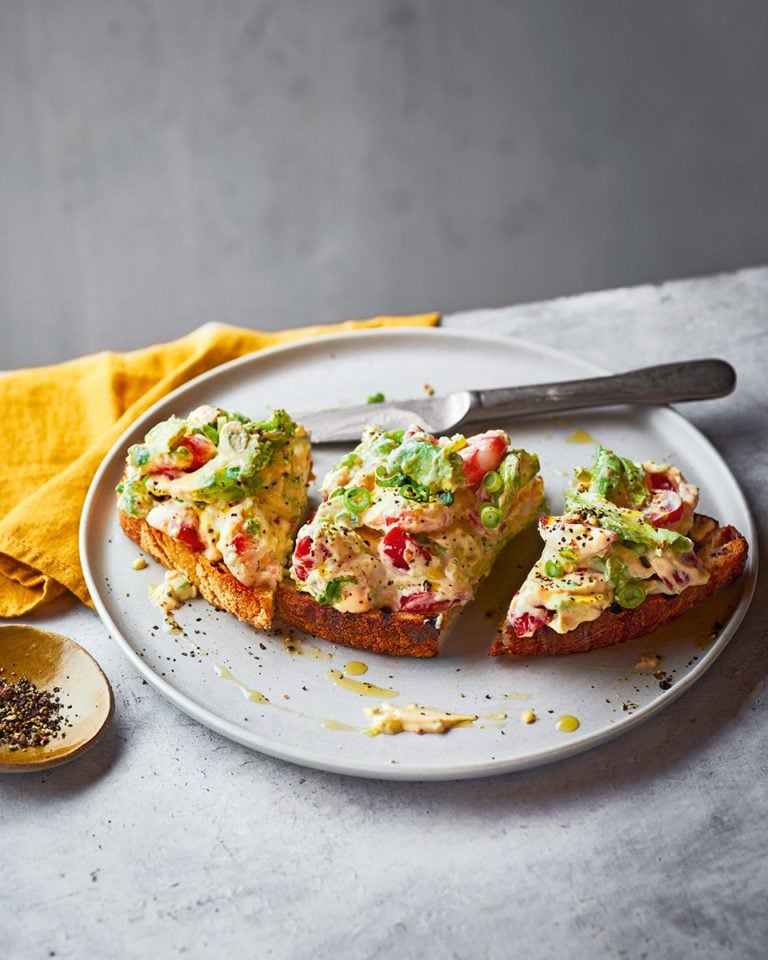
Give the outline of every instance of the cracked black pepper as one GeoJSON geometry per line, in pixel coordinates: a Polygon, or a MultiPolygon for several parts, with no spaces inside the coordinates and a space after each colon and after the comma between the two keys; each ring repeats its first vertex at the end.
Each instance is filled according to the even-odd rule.
{"type": "Polygon", "coordinates": [[[57,737],[66,738],[63,728],[72,725],[62,713],[62,704],[59,697],[60,687],[54,687],[52,691],[40,689],[26,677],[11,682],[0,674],[0,747],[6,747],[12,751],[32,747],[44,746],[57,737]]]}

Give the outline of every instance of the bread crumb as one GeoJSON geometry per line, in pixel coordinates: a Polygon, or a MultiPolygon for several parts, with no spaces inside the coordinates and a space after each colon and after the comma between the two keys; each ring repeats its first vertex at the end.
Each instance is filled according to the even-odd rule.
{"type": "Polygon", "coordinates": [[[661,655],[655,654],[643,654],[634,666],[635,671],[639,673],[654,673],[658,668],[662,659],[661,655]]]}
{"type": "Polygon", "coordinates": [[[131,565],[131,569],[138,571],[145,569],[147,566],[147,561],[143,556],[139,556],[141,557],[136,558],[131,565]]]}
{"type": "Polygon", "coordinates": [[[534,723],[538,719],[533,709],[529,708],[523,712],[521,716],[522,722],[526,724],[530,724],[534,723]]]}

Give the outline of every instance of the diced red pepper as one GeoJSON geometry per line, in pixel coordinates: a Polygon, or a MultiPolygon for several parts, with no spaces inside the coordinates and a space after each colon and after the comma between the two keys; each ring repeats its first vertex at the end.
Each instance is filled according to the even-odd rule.
{"type": "Polygon", "coordinates": [[[175,538],[187,546],[192,550],[196,552],[205,550],[205,545],[200,538],[197,530],[194,525],[187,523],[182,523],[179,528],[178,532],[175,534],[175,538]]]}
{"type": "Polygon", "coordinates": [[[199,434],[191,434],[186,436],[177,444],[176,449],[183,447],[187,449],[191,454],[192,458],[189,464],[185,466],[185,470],[189,471],[193,471],[198,469],[213,458],[216,454],[216,448],[212,441],[203,435],[199,434]]]}
{"type": "Polygon", "coordinates": [[[381,542],[381,553],[397,570],[408,570],[413,560],[420,556],[427,564],[431,559],[431,555],[428,549],[412,537],[401,526],[393,526],[386,532],[381,542]]]}
{"type": "Polygon", "coordinates": [[[674,483],[666,472],[652,472],[647,475],[648,483],[651,490],[675,490],[676,488],[674,483]]]}
{"type": "Polygon", "coordinates": [[[250,545],[249,540],[243,533],[237,533],[232,539],[231,544],[234,549],[236,554],[241,558],[248,550],[250,545]]]}
{"type": "Polygon", "coordinates": [[[677,521],[683,515],[684,505],[682,499],[675,490],[660,489],[653,497],[650,503],[643,509],[643,513],[651,524],[656,527],[665,527],[677,521]]]}
{"type": "Polygon", "coordinates": [[[182,471],[175,467],[164,464],[162,461],[158,460],[148,466],[148,473],[153,477],[163,476],[170,480],[174,480],[180,476],[182,471]]]}
{"type": "Polygon", "coordinates": [[[470,438],[467,446],[458,452],[464,461],[464,472],[468,484],[473,485],[480,482],[485,475],[492,470],[497,469],[507,452],[507,442],[503,434],[489,433],[470,438]]]}
{"type": "Polygon", "coordinates": [[[404,441],[405,440],[409,439],[418,434],[424,434],[424,440],[435,445],[439,445],[437,439],[416,426],[412,426],[406,430],[403,436],[404,441]]]}
{"type": "Polygon", "coordinates": [[[293,564],[296,575],[301,581],[306,580],[309,573],[315,565],[312,556],[313,539],[307,535],[298,540],[294,551],[293,560],[293,564]]]}
{"type": "Polygon", "coordinates": [[[550,621],[554,616],[553,612],[543,607],[537,607],[536,612],[526,611],[511,619],[510,624],[517,637],[524,637],[530,635],[550,621]]]}
{"type": "Polygon", "coordinates": [[[452,601],[447,599],[437,600],[434,592],[423,590],[411,593],[400,598],[398,606],[399,611],[404,612],[410,612],[426,614],[436,614],[444,611],[452,605],[452,601]]]}

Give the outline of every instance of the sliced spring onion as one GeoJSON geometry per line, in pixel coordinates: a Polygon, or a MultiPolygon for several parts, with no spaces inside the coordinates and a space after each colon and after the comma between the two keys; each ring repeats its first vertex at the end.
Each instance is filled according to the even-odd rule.
{"type": "Polygon", "coordinates": [[[375,469],[375,479],[378,486],[397,488],[399,493],[404,498],[426,503],[431,499],[432,493],[429,485],[416,483],[412,478],[400,471],[389,474],[383,464],[375,469]]]}
{"type": "Polygon", "coordinates": [[[360,513],[370,505],[371,500],[371,496],[368,490],[362,487],[354,487],[347,489],[344,493],[344,501],[346,506],[351,512],[356,514],[360,513]]]}
{"type": "Polygon", "coordinates": [[[605,566],[605,571],[610,580],[615,582],[625,573],[626,567],[622,560],[618,557],[614,556],[610,556],[607,560],[605,566]]]}
{"type": "Polygon", "coordinates": [[[418,502],[427,502],[431,496],[431,492],[429,486],[418,484],[411,482],[406,482],[399,487],[399,492],[404,498],[414,500],[418,502]]]}
{"type": "Polygon", "coordinates": [[[380,486],[387,487],[399,487],[407,481],[406,475],[399,471],[392,474],[388,473],[385,466],[381,465],[376,468],[375,475],[376,481],[380,486]]]}
{"type": "Polygon", "coordinates": [[[630,609],[637,607],[642,603],[646,596],[645,591],[641,584],[636,581],[628,581],[617,587],[615,595],[617,601],[622,607],[630,609]]]}
{"type": "Polygon", "coordinates": [[[498,527],[502,519],[502,511],[496,506],[487,502],[480,508],[480,520],[486,528],[492,529],[498,527]]]}
{"type": "Polygon", "coordinates": [[[545,563],[545,572],[547,576],[554,579],[561,578],[564,573],[564,568],[558,561],[551,559],[545,563]]]}
{"type": "Polygon", "coordinates": [[[503,488],[503,481],[501,476],[496,470],[490,470],[485,476],[483,480],[483,484],[486,490],[491,493],[497,493],[503,488]]]}

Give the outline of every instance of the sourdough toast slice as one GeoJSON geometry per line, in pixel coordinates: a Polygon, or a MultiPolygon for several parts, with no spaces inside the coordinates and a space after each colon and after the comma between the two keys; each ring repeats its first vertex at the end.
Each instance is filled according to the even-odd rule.
{"type": "Polygon", "coordinates": [[[459,608],[427,616],[415,613],[395,612],[388,609],[371,610],[359,613],[342,612],[331,606],[319,604],[310,594],[298,591],[293,582],[285,581],[276,588],[276,615],[282,622],[302,631],[348,647],[383,654],[421,658],[435,657],[439,652],[441,639],[449,630],[459,612],[459,608]]]}
{"type": "Polygon", "coordinates": [[[515,534],[534,521],[543,505],[543,486],[536,456],[513,448],[504,431],[492,431],[468,439],[461,436],[438,439],[418,428],[386,432],[371,426],[356,449],[340,461],[325,478],[322,489],[324,499],[316,513],[298,533],[290,572],[293,582],[287,581],[278,588],[278,617],[285,624],[342,645],[400,656],[431,657],[439,652],[440,643],[463,606],[473,598],[480,580],[487,575],[498,553],[515,534]]]}
{"type": "Polygon", "coordinates": [[[559,633],[543,624],[531,636],[518,636],[509,621],[506,621],[489,652],[491,656],[510,654],[521,656],[552,655],[565,655],[585,652],[617,644],[649,634],[665,626],[695,607],[717,591],[734,582],[743,573],[748,553],[748,545],[743,536],[732,526],[717,526],[714,521],[701,515],[695,515],[696,523],[710,527],[694,548],[708,576],[706,583],[689,587],[677,595],[656,594],[648,597],[639,605],[632,609],[613,605],[603,612],[597,620],[582,622],[569,632],[559,633]]]}
{"type": "Polygon", "coordinates": [[[145,519],[138,518],[119,512],[119,523],[124,532],[143,550],[168,569],[180,572],[195,586],[203,598],[215,607],[228,611],[241,620],[261,629],[269,629],[272,624],[274,609],[274,587],[246,586],[236,579],[223,563],[209,560],[203,552],[193,550],[185,544],[150,526],[145,519]]]}
{"type": "MultiPolygon", "coordinates": [[[[275,410],[269,419],[257,422],[212,406],[202,406],[182,418],[174,416],[153,426],[142,442],[129,447],[123,478],[117,489],[119,523],[126,534],[162,565],[183,575],[210,603],[261,629],[270,628],[273,619],[275,589],[283,577],[296,530],[307,503],[307,487],[311,464],[308,433],[282,410],[275,410]]],[[[156,590],[152,595],[153,603],[170,610],[178,598],[156,590]]]]}
{"type": "Polygon", "coordinates": [[[672,621],[742,574],[748,550],[745,539],[733,527],[721,527],[714,519],[695,513],[700,492],[675,466],[648,461],[638,464],[598,445],[591,467],[575,470],[575,486],[565,493],[565,513],[540,519],[538,528],[544,542],[543,552],[512,599],[503,627],[491,650],[491,655],[506,653],[522,655],[575,653],[603,647],[647,634],[672,621]]]}

